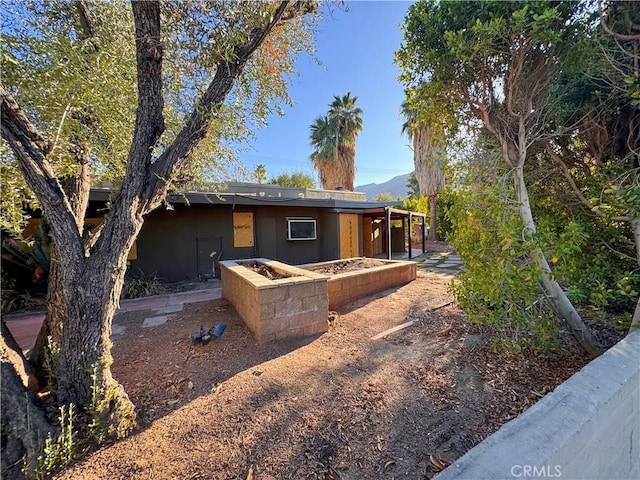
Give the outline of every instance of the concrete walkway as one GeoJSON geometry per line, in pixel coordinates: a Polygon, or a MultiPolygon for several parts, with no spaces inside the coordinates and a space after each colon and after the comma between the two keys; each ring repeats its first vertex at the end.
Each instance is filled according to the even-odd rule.
{"type": "Polygon", "coordinates": [[[411,260],[418,262],[418,269],[424,271],[431,272],[453,276],[464,271],[464,268],[461,257],[453,252],[429,252],[411,260]]]}
{"type": "MultiPolygon", "coordinates": [[[[119,308],[116,312],[112,326],[112,335],[118,335],[124,331],[124,327],[118,324],[118,315],[126,312],[147,310],[151,313],[144,319],[142,327],[150,327],[165,323],[173,314],[182,311],[185,304],[207,301],[221,298],[221,287],[215,287],[210,289],[198,290],[134,299],[122,300],[119,308]]],[[[22,349],[27,350],[33,346],[44,319],[45,315],[44,311],[3,315],[3,320],[22,349]]]]}

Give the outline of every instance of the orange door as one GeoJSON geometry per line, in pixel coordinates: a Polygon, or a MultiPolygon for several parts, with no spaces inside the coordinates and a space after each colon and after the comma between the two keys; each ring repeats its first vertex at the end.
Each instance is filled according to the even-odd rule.
{"type": "Polygon", "coordinates": [[[339,214],[340,232],[340,259],[355,257],[359,256],[358,227],[358,214],[339,214]]]}

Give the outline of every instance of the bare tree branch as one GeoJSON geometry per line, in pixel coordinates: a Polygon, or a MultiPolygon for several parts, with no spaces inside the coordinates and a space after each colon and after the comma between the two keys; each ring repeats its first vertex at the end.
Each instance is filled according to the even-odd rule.
{"type": "Polygon", "coordinates": [[[77,0],[75,3],[78,12],[80,23],[84,38],[91,38],[95,35],[93,22],[91,18],[90,10],[86,0],[77,0]]]}
{"type": "Polygon", "coordinates": [[[561,158],[551,147],[549,143],[545,144],[545,149],[552,159],[560,168],[565,178],[569,184],[572,190],[576,196],[585,207],[591,212],[593,212],[592,207],[586,198],[582,193],[577,186],[568,169],[568,168],[561,158]]]}
{"type": "Polygon", "coordinates": [[[171,180],[175,177],[186,162],[190,154],[200,141],[206,136],[212,119],[226,97],[243,68],[251,56],[275,26],[282,22],[307,13],[313,10],[315,4],[308,2],[296,2],[282,1],[268,22],[261,26],[255,28],[245,43],[236,45],[231,56],[232,60],[221,60],[216,66],[216,72],[205,92],[196,105],[189,119],[171,146],[167,148],[153,164],[149,170],[146,192],[142,195],[146,202],[143,213],[147,213],[158,206],[166,194],[171,180]]]}
{"type": "MultiPolygon", "coordinates": [[[[77,255],[82,251],[82,243],[68,199],[61,186],[46,156],[49,152],[51,147],[50,143],[37,129],[4,86],[0,83],[0,92],[1,128],[3,138],[9,143],[16,158],[20,169],[29,187],[38,194],[39,199],[50,216],[56,218],[67,239],[73,238],[77,239],[77,244],[71,244],[67,241],[67,248],[73,249],[77,255]]],[[[54,230],[54,237],[61,238],[62,231],[54,230]]]]}
{"type": "Polygon", "coordinates": [[[604,31],[609,35],[616,39],[621,40],[640,40],[640,34],[624,34],[613,31],[611,27],[607,24],[604,17],[603,4],[601,0],[598,3],[598,8],[600,23],[604,31]]]}

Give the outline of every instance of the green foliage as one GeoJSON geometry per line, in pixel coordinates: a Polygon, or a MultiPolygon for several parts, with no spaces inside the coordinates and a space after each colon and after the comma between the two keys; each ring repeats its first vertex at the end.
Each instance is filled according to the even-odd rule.
{"type": "MultiPolygon", "coordinates": [[[[372,201],[377,202],[393,202],[394,200],[393,196],[389,193],[385,192],[383,192],[376,195],[372,198],[372,201]]],[[[402,200],[399,196],[398,200],[402,200]]]]}
{"type": "Polygon", "coordinates": [[[47,336],[47,346],[45,350],[44,364],[43,366],[47,376],[47,386],[50,392],[55,395],[57,386],[57,367],[60,349],[59,343],[54,342],[52,336],[47,336]]]}
{"type": "Polygon", "coordinates": [[[407,178],[406,186],[408,190],[408,194],[409,198],[416,198],[420,197],[420,190],[418,182],[414,172],[411,172],[407,178]]]}
{"type": "Polygon", "coordinates": [[[259,184],[261,184],[265,181],[267,177],[267,173],[266,168],[264,164],[261,164],[257,165],[254,171],[254,177],[255,181],[259,184]]]}
{"type": "MultiPolygon", "coordinates": [[[[640,214],[640,166],[623,172],[613,178],[609,185],[606,185],[601,194],[599,199],[593,199],[594,206],[593,210],[607,217],[620,216],[628,215],[637,218],[640,214]]],[[[601,172],[605,175],[609,173],[609,178],[614,176],[609,172],[601,172]]]]}
{"type": "Polygon", "coordinates": [[[543,192],[533,189],[536,213],[538,220],[538,238],[547,258],[549,258],[554,276],[561,284],[566,286],[569,298],[587,308],[590,315],[599,317],[613,324],[621,322],[634,309],[640,287],[640,273],[636,268],[633,249],[628,240],[631,236],[630,227],[627,223],[608,223],[594,222],[593,217],[571,211],[552,197],[537,197],[548,193],[543,188],[543,192]],[[570,219],[568,213],[572,214],[570,219]]]}
{"type": "Polygon", "coordinates": [[[16,163],[8,149],[2,144],[0,144],[0,210],[2,213],[0,216],[0,229],[17,237],[21,236],[22,232],[30,217],[25,210],[27,208],[33,210],[39,205],[34,194],[27,186],[23,178],[19,173],[16,163]]]}
{"type": "Polygon", "coordinates": [[[459,282],[452,284],[453,292],[462,307],[473,321],[493,326],[498,334],[496,347],[518,350],[527,345],[540,353],[547,353],[558,347],[557,325],[539,285],[540,273],[528,256],[534,246],[534,240],[522,237],[523,225],[516,210],[505,205],[501,197],[509,192],[497,187],[478,186],[459,192],[449,210],[449,215],[455,227],[452,243],[456,251],[464,259],[465,271],[459,278],[459,282]]]}
{"type": "Polygon", "coordinates": [[[38,464],[35,469],[36,478],[43,479],[55,471],[70,464],[76,454],[77,446],[77,433],[74,429],[74,422],[75,418],[74,405],[70,404],[67,409],[64,405],[59,408],[60,413],[58,418],[60,426],[60,431],[54,438],[50,433],[45,442],[43,453],[38,459],[38,464]]]}
{"type": "MultiPolygon", "coordinates": [[[[460,193],[452,188],[448,187],[438,194],[437,201],[438,208],[437,213],[437,235],[440,240],[445,241],[451,241],[454,231],[454,226],[450,218],[449,211],[455,200],[460,193]]],[[[400,208],[405,210],[423,213],[429,215],[430,211],[429,198],[424,196],[413,197],[413,195],[405,198],[400,208]]],[[[427,216],[427,222],[430,220],[427,216]]]]}
{"type": "Polygon", "coordinates": [[[545,351],[551,328],[538,328],[546,317],[536,272],[531,269],[530,254],[540,248],[551,261],[552,275],[574,301],[580,301],[592,313],[609,318],[621,313],[624,318],[634,306],[637,278],[628,220],[637,217],[640,208],[638,184],[639,113],[628,100],[634,96],[630,78],[638,40],[627,36],[638,18],[632,2],[606,2],[601,5],[605,22],[616,32],[603,39],[593,11],[586,2],[514,1],[488,1],[468,2],[420,0],[410,7],[403,26],[404,42],[395,55],[408,96],[415,106],[425,102],[425,121],[436,120],[446,98],[459,120],[468,120],[471,135],[478,132],[479,123],[499,144],[476,144],[463,169],[465,185],[449,213],[454,229],[453,244],[469,265],[456,292],[471,315],[498,326],[498,330],[519,345],[524,339],[545,351]],[[518,211],[507,168],[523,166],[533,218],[528,214],[526,201],[518,211]],[[506,161],[507,167],[496,167],[494,156],[506,161]],[[519,215],[528,222],[519,225],[519,215]]]}
{"type": "Polygon", "coordinates": [[[410,197],[405,198],[400,208],[404,210],[412,211],[422,213],[429,214],[429,202],[428,197],[420,196],[414,197],[410,196],[410,197]]]}
{"type": "Polygon", "coordinates": [[[311,189],[316,188],[315,179],[310,175],[302,171],[297,170],[290,172],[283,172],[276,176],[270,178],[269,183],[283,187],[298,188],[307,188],[311,189]]]}
{"type": "Polygon", "coordinates": [[[452,241],[455,229],[450,216],[450,210],[455,202],[460,192],[456,189],[447,186],[438,196],[437,199],[438,208],[437,213],[437,236],[440,240],[447,241],[452,241]]]}
{"type": "MultiPolygon", "coordinates": [[[[555,313],[549,309],[538,280],[541,276],[529,259],[529,249],[540,247],[549,261],[553,276],[565,290],[569,298],[582,306],[590,315],[599,317],[618,329],[628,327],[640,286],[640,274],[635,266],[633,247],[628,243],[631,234],[629,223],[604,223],[565,198],[566,191],[552,181],[538,181],[530,188],[532,209],[537,220],[537,234],[532,238],[525,238],[516,205],[512,200],[514,194],[507,170],[497,160],[491,143],[477,143],[478,150],[465,165],[465,180],[462,188],[453,192],[451,207],[447,210],[453,229],[450,241],[465,262],[465,272],[454,287],[454,293],[471,319],[494,326],[499,334],[496,346],[510,349],[531,346],[542,353],[557,348],[555,313]]],[[[536,176],[536,164],[531,162],[529,175],[536,176]]]]}
{"type": "Polygon", "coordinates": [[[338,187],[353,190],[355,174],[355,150],[357,137],[363,128],[362,118],[363,112],[356,104],[358,98],[349,92],[341,97],[336,94],[326,115],[317,117],[310,127],[310,142],[314,150],[310,156],[313,167],[318,171],[322,188],[332,190],[338,187]]]}
{"type": "MultiPolygon", "coordinates": [[[[93,183],[106,180],[117,184],[122,179],[132,138],[137,101],[135,39],[131,5],[126,1],[89,2],[91,29],[84,28],[75,3],[62,0],[36,0],[24,3],[20,0],[3,1],[0,46],[0,64],[3,74],[3,83],[53,146],[47,157],[59,177],[77,174],[81,162],[89,160],[93,183]]],[[[314,52],[312,24],[317,16],[309,14],[288,21],[274,30],[250,59],[223,106],[213,119],[208,136],[198,144],[172,186],[175,191],[223,180],[230,163],[238,162],[237,147],[252,139],[256,130],[264,126],[269,115],[282,114],[283,106],[292,104],[287,89],[295,60],[301,52],[314,52]]],[[[170,145],[214,74],[216,63],[232,54],[231,44],[250,36],[257,22],[273,14],[274,4],[267,2],[187,2],[161,1],[163,48],[164,119],[166,128],[155,149],[158,155],[170,145]]],[[[34,194],[26,187],[11,153],[4,144],[0,147],[1,211],[0,226],[19,235],[27,218],[22,208],[38,206],[34,194]]]]}
{"type": "MultiPolygon", "coordinates": [[[[91,403],[88,408],[91,421],[88,426],[89,432],[98,444],[103,444],[108,438],[115,438],[119,439],[124,438],[132,431],[135,426],[135,413],[132,409],[132,404],[128,402],[123,409],[119,412],[115,420],[111,415],[112,409],[118,395],[125,395],[121,386],[113,383],[105,388],[99,380],[99,370],[109,365],[100,365],[97,363],[92,366],[91,403]]],[[[101,362],[105,363],[104,358],[101,362]]]]}
{"type": "Polygon", "coordinates": [[[54,144],[48,157],[59,175],[69,175],[77,172],[77,159],[79,154],[94,158],[95,173],[111,179],[121,174],[133,129],[134,111],[137,95],[135,84],[135,58],[133,52],[133,24],[129,7],[122,1],[91,3],[92,36],[83,29],[75,6],[67,2],[59,1],[44,3],[37,1],[28,3],[9,1],[3,5],[7,29],[3,29],[2,56],[3,82],[11,88],[17,100],[30,111],[31,117],[36,119],[38,127],[54,144]]]}
{"type": "Polygon", "coordinates": [[[582,13],[584,6],[581,2],[521,1],[479,1],[473,2],[421,0],[410,6],[403,25],[404,42],[396,53],[396,62],[399,66],[409,103],[420,110],[421,121],[431,125],[456,125],[464,119],[494,124],[491,133],[504,139],[517,136],[518,126],[514,118],[519,115],[525,122],[525,134],[529,134],[533,125],[540,122],[540,111],[547,108],[548,79],[554,76],[561,59],[571,54],[570,50],[585,23],[582,13]]]}

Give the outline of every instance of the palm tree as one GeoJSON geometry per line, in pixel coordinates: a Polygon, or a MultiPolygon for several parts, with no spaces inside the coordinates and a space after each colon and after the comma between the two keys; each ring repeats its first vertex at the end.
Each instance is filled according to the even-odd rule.
{"type": "Polygon", "coordinates": [[[433,128],[420,119],[418,110],[405,101],[401,107],[401,115],[405,120],[402,126],[402,132],[413,142],[415,176],[418,182],[420,194],[429,198],[430,212],[430,225],[428,240],[437,240],[437,196],[445,187],[445,180],[443,167],[446,156],[446,152],[442,143],[434,137],[433,128]]]}
{"type": "Polygon", "coordinates": [[[352,191],[354,190],[355,170],[356,138],[362,130],[362,109],[356,106],[357,97],[353,96],[349,92],[342,97],[334,96],[334,101],[329,105],[330,109],[326,115],[317,117],[311,127],[310,141],[314,151],[310,157],[314,167],[318,172],[323,189],[341,188],[352,191]]]}

